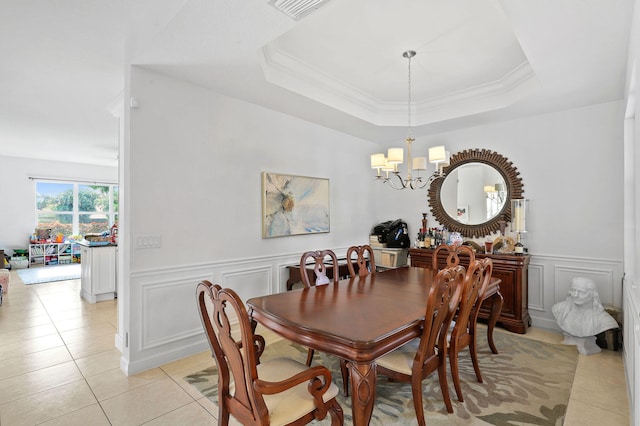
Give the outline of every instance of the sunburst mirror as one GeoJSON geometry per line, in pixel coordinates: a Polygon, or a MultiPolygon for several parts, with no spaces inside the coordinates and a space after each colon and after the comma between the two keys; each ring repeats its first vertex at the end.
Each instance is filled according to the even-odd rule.
{"type": "Polygon", "coordinates": [[[451,157],[450,165],[443,169],[444,177],[433,181],[428,192],[431,212],[438,222],[452,232],[459,232],[466,237],[482,237],[497,232],[500,228],[500,221],[511,222],[511,199],[523,198],[523,183],[517,168],[506,158],[496,152],[483,149],[470,149],[455,154],[451,157]]]}

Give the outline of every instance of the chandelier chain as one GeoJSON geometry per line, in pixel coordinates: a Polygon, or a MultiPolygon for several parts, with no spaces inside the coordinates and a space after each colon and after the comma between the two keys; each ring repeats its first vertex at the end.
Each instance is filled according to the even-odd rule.
{"type": "Polygon", "coordinates": [[[411,150],[412,144],[415,140],[412,134],[412,96],[411,59],[416,55],[416,51],[408,50],[402,53],[403,57],[408,59],[407,76],[407,86],[408,94],[407,98],[408,126],[408,135],[405,141],[407,146],[407,173],[406,178],[401,175],[398,166],[403,163],[404,150],[401,148],[389,148],[388,157],[381,153],[371,155],[371,162],[372,168],[376,169],[376,179],[388,184],[394,189],[400,190],[405,189],[418,189],[423,188],[430,184],[437,179],[442,178],[443,174],[441,168],[445,163],[447,156],[444,146],[433,147],[429,149],[429,162],[435,164],[436,170],[429,176],[421,177],[419,172],[427,170],[427,157],[419,157],[413,158],[411,150]]]}
{"type": "Polygon", "coordinates": [[[408,61],[408,131],[408,135],[411,139],[412,136],[411,118],[411,94],[412,90],[411,83],[411,56],[409,56],[408,61]]]}

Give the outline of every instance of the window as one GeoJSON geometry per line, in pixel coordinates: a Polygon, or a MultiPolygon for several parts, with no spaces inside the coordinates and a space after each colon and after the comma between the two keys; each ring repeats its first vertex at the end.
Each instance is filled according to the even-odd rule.
{"type": "Polygon", "coordinates": [[[75,182],[62,182],[36,181],[36,228],[52,228],[51,236],[61,233],[66,237],[73,235],[84,235],[88,233],[98,233],[109,231],[111,226],[118,220],[118,186],[108,184],[94,184],[75,182]]]}

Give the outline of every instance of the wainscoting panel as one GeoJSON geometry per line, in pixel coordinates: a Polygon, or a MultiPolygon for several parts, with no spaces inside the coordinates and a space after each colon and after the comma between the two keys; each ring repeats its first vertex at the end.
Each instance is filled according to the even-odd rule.
{"type": "Polygon", "coordinates": [[[128,335],[129,350],[120,363],[127,374],[135,374],[206,349],[207,345],[196,304],[196,284],[205,279],[236,291],[243,301],[255,297],[284,291],[288,277],[287,265],[299,263],[300,253],[199,264],[177,265],[160,269],[134,271],[130,273],[128,285],[131,289],[131,305],[141,307],[135,310],[128,324],[123,330],[123,335],[128,335]]]}
{"type": "Polygon", "coordinates": [[[557,265],[555,269],[555,297],[558,301],[566,299],[574,278],[579,277],[589,279],[593,281],[602,303],[605,304],[612,304],[614,299],[613,272],[611,268],[606,269],[584,268],[570,267],[562,265],[557,265]]]}
{"type": "Polygon", "coordinates": [[[232,288],[239,296],[244,303],[251,298],[273,293],[274,291],[273,278],[273,270],[271,265],[245,269],[241,270],[227,271],[222,272],[223,281],[224,283],[222,286],[226,288],[232,288]]]}
{"type": "MultiPolygon", "coordinates": [[[[286,282],[289,276],[287,266],[298,264],[300,253],[287,254],[193,265],[173,265],[167,268],[132,272],[129,277],[133,305],[140,307],[130,319],[129,328],[122,331],[129,334],[130,358],[125,360],[130,375],[206,349],[206,343],[198,315],[195,296],[196,283],[204,279],[235,289],[244,301],[253,297],[285,291],[286,282]]],[[[528,285],[529,311],[534,326],[543,328],[560,330],[550,309],[554,304],[565,299],[573,277],[581,276],[593,279],[596,283],[602,303],[622,307],[622,260],[580,258],[533,254],[529,268],[528,285]]],[[[346,252],[346,247],[333,250],[342,255],[346,252]]]]}
{"type": "Polygon", "coordinates": [[[545,293],[544,288],[544,282],[543,278],[544,274],[544,265],[537,264],[532,260],[528,269],[529,272],[528,277],[528,308],[531,315],[531,311],[544,311],[544,297],[545,293]]]}
{"type": "Polygon", "coordinates": [[[212,280],[212,275],[210,271],[196,271],[190,270],[176,270],[169,274],[165,271],[157,275],[148,273],[139,282],[142,307],[140,312],[141,328],[140,350],[144,351],[172,343],[179,342],[187,338],[201,335],[203,331],[196,304],[196,284],[203,280],[212,280]]]}
{"type": "Polygon", "coordinates": [[[594,281],[603,305],[611,305],[621,308],[622,304],[622,283],[623,269],[622,260],[582,258],[562,256],[538,255],[532,255],[529,271],[529,311],[534,326],[550,329],[561,330],[552,312],[551,308],[557,303],[566,299],[573,277],[585,277],[594,281]]]}

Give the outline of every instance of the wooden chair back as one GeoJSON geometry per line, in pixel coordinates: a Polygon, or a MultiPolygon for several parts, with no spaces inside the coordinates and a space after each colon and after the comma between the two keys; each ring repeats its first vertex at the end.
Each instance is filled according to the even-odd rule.
{"type": "Polygon", "coordinates": [[[439,254],[443,252],[447,254],[446,267],[454,267],[460,265],[460,255],[469,257],[469,265],[475,258],[475,254],[472,248],[466,245],[449,245],[443,244],[438,246],[437,246],[433,254],[432,263],[432,271],[438,271],[439,269],[438,264],[439,254]]]}
{"type": "Polygon", "coordinates": [[[481,275],[481,284],[478,293],[477,299],[472,309],[472,319],[475,314],[476,319],[479,312],[480,306],[484,297],[485,293],[489,286],[491,280],[493,269],[493,262],[491,258],[485,258],[479,261],[482,265],[481,270],[476,273],[481,275]]]}
{"type": "Polygon", "coordinates": [[[462,294],[457,315],[454,329],[452,333],[452,337],[462,335],[469,327],[470,321],[472,321],[471,314],[475,307],[479,308],[479,301],[483,295],[489,283],[492,271],[492,261],[489,257],[484,259],[472,261],[467,270],[465,277],[462,294]]]}
{"type": "Polygon", "coordinates": [[[452,377],[459,402],[464,401],[461,389],[458,367],[458,353],[468,346],[477,380],[482,384],[482,378],[477,355],[477,320],[483,297],[491,278],[493,264],[490,258],[472,261],[466,273],[458,311],[455,319],[455,323],[449,337],[448,348],[452,377]]]}
{"type": "Polygon", "coordinates": [[[227,413],[232,413],[242,424],[255,424],[255,419],[264,419],[268,421],[268,411],[264,399],[256,394],[253,388],[253,384],[258,378],[257,367],[259,356],[264,348],[264,338],[255,339],[253,333],[246,308],[234,291],[230,289],[222,289],[218,284],[214,285],[207,281],[203,281],[197,285],[197,299],[203,325],[218,368],[218,387],[219,403],[227,413]],[[232,335],[231,324],[237,319],[240,332],[240,340],[236,341],[232,335]],[[233,392],[229,389],[232,383],[234,388],[233,392]]]}
{"type": "Polygon", "coordinates": [[[463,285],[465,277],[465,268],[461,266],[455,266],[439,271],[430,290],[426,307],[424,326],[413,367],[420,366],[421,374],[430,374],[433,370],[429,372],[427,366],[429,359],[436,357],[442,357],[442,363],[446,360],[446,351],[437,351],[438,347],[446,347],[447,332],[458,306],[463,290],[463,285]]]}
{"type": "Polygon", "coordinates": [[[300,276],[305,287],[309,287],[313,285],[322,285],[330,283],[331,281],[327,274],[326,262],[328,258],[331,262],[332,268],[333,282],[337,284],[340,278],[339,275],[338,263],[336,254],[331,250],[320,250],[318,251],[309,251],[302,254],[300,261],[300,276]],[[312,283],[307,272],[307,265],[312,264],[314,265],[315,282],[312,283]],[[312,263],[308,263],[309,259],[313,259],[313,263],[312,263]]]}
{"type": "Polygon", "coordinates": [[[204,280],[197,285],[197,301],[202,321],[218,370],[218,388],[219,424],[227,425],[231,414],[243,425],[267,425],[276,423],[302,425],[331,415],[332,426],[343,425],[343,412],[335,397],[339,391],[331,379],[331,373],[325,367],[317,366],[310,369],[293,359],[279,358],[265,361],[258,366],[265,347],[265,339],[255,334],[246,309],[238,295],[231,289],[225,289],[204,280]],[[232,325],[236,320],[239,328],[239,341],[235,337],[237,333],[232,333],[232,325]],[[258,378],[259,372],[275,382],[258,378]]]}
{"type": "MultiPolygon", "coordinates": [[[[309,288],[313,285],[322,285],[329,284],[331,281],[327,275],[326,262],[328,258],[331,262],[333,279],[334,284],[338,283],[340,278],[337,257],[332,250],[320,250],[316,251],[309,251],[302,254],[300,261],[300,273],[301,279],[305,288],[309,288]],[[311,264],[313,264],[314,268],[315,281],[311,281],[307,268],[311,264]],[[313,263],[308,263],[309,259],[313,259],[313,263]]],[[[306,365],[311,366],[315,351],[309,347],[307,358],[306,365]]]]}
{"type": "Polygon", "coordinates": [[[352,246],[348,248],[346,256],[348,269],[350,277],[353,277],[357,275],[361,276],[365,276],[376,272],[376,267],[373,249],[368,245],[363,245],[359,246],[352,246]],[[357,274],[356,271],[356,266],[357,268],[357,274]]]}
{"type": "Polygon", "coordinates": [[[424,326],[420,337],[378,359],[376,369],[377,373],[382,374],[397,382],[411,383],[413,401],[418,425],[425,426],[422,389],[422,380],[437,370],[441,390],[447,411],[453,413],[448,387],[446,368],[446,343],[447,331],[457,308],[462,291],[465,274],[465,269],[462,265],[444,269],[437,273],[431,286],[426,303],[424,326]]]}

